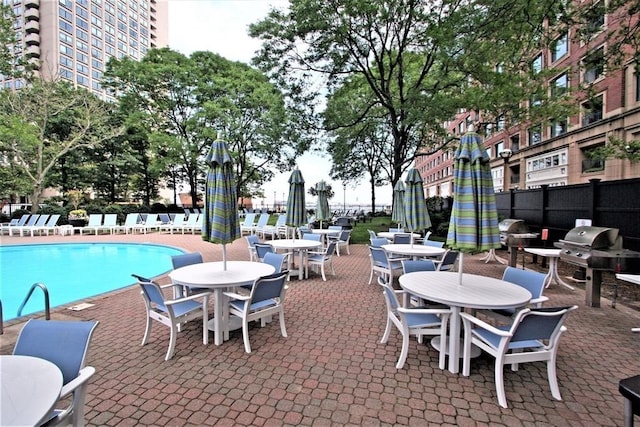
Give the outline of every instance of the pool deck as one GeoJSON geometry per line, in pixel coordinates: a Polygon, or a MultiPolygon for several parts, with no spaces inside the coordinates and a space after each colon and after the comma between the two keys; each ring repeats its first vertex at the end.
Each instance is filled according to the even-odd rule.
{"type": "MultiPolygon", "coordinates": [[[[288,338],[281,337],[277,321],[250,330],[252,354],[244,353],[241,332],[231,332],[231,339],[220,346],[202,346],[200,322],[190,322],[178,336],[175,355],[168,363],[164,359],[169,339],[167,327],[155,324],[148,345],[140,346],[145,324],[144,304],[135,286],[86,300],[95,305],[77,312],[64,307],[53,309],[53,319],[99,320],[86,363],[97,368],[87,391],[86,424],[100,426],[154,425],[313,425],[317,426],[340,425],[390,426],[395,425],[487,425],[622,426],[623,399],[618,391],[618,380],[640,373],[640,335],[629,332],[632,327],[640,327],[640,313],[620,304],[614,309],[605,297],[599,309],[584,306],[584,289],[572,291],[554,284],[544,292],[550,299],[546,306],[576,304],[580,307],[567,320],[568,331],[562,336],[557,364],[562,402],[551,398],[544,363],[524,364],[517,373],[505,369],[505,387],[509,409],[498,406],[494,384],[493,359],[485,355],[473,360],[470,378],[438,369],[438,355],[431,347],[412,340],[404,369],[395,370],[400,345],[399,334],[394,331],[387,345],[379,344],[385,325],[386,309],[379,286],[367,284],[370,268],[367,246],[351,244],[351,254],[334,258],[336,275],[325,282],[315,274],[310,280],[289,282],[285,312],[288,338]]],[[[221,260],[221,246],[203,242],[200,236],[152,233],[131,235],[0,237],[0,244],[71,242],[148,242],[181,247],[188,251],[201,251],[206,261],[221,260]]],[[[483,255],[465,256],[465,272],[501,277],[504,265],[480,261],[483,255]]],[[[0,354],[10,354],[24,318],[5,323],[5,333],[0,338],[0,354]]],[[[249,255],[245,238],[226,246],[228,259],[247,260],[249,255]]],[[[165,274],[158,281],[170,283],[165,274]]]]}

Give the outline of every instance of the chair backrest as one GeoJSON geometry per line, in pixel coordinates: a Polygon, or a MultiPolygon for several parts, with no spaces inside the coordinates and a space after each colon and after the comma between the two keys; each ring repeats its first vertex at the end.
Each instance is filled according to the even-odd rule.
{"type": "Polygon", "coordinates": [[[17,224],[15,225],[21,226],[26,224],[29,219],[31,215],[29,214],[23,214],[18,220],[17,224]]]}
{"type": "Polygon", "coordinates": [[[452,267],[456,262],[458,258],[459,253],[458,251],[450,250],[451,249],[447,250],[443,256],[438,268],[439,271],[443,271],[451,269],[451,265],[452,267]]]}
{"type": "Polygon", "coordinates": [[[91,338],[98,321],[66,321],[31,319],[24,325],[19,335],[12,354],[38,357],[52,362],[61,370],[63,377],[63,384],[67,384],[76,377],[84,366],[86,356],[91,338]]]}
{"type": "Polygon", "coordinates": [[[56,226],[59,219],[61,215],[59,214],[53,214],[49,219],[46,224],[47,227],[52,227],[56,226]]]}
{"type": "Polygon", "coordinates": [[[389,228],[388,231],[394,233],[402,233],[404,232],[404,228],[389,228]]]}
{"type": "Polygon", "coordinates": [[[411,242],[411,234],[401,233],[395,233],[393,237],[393,243],[396,244],[410,244],[411,242]]]}
{"type": "Polygon", "coordinates": [[[346,230],[342,230],[340,234],[339,239],[341,242],[345,242],[348,243],[350,239],[351,231],[352,230],[347,229],[346,230]]]}
{"type": "Polygon", "coordinates": [[[50,214],[42,214],[38,219],[35,224],[36,227],[41,227],[45,225],[50,216],[50,214]]]}
{"type": "Polygon", "coordinates": [[[383,245],[389,244],[389,241],[385,238],[380,237],[370,238],[371,246],[377,247],[381,247],[383,245]]]}
{"type": "Polygon", "coordinates": [[[24,225],[29,226],[34,226],[38,220],[40,216],[39,214],[33,214],[35,215],[31,215],[25,223],[24,225]]]}
{"type": "Polygon", "coordinates": [[[256,227],[265,227],[268,223],[268,222],[270,215],[267,213],[261,213],[258,219],[258,223],[257,221],[256,227]]]}
{"type": "Polygon", "coordinates": [[[165,224],[169,224],[171,221],[171,219],[169,215],[165,213],[162,213],[158,215],[159,219],[163,225],[165,224]]]}
{"type": "Polygon", "coordinates": [[[285,226],[286,224],[286,214],[280,214],[278,217],[276,222],[274,226],[277,227],[285,226]]]}
{"type": "Polygon", "coordinates": [[[248,246],[253,247],[254,247],[256,243],[259,243],[259,237],[256,235],[253,234],[245,236],[245,237],[248,243],[248,246]]]}
{"type": "Polygon", "coordinates": [[[203,258],[201,252],[195,252],[191,253],[187,253],[183,254],[175,255],[171,257],[173,268],[175,269],[189,265],[195,264],[203,262],[203,258]]]}
{"type": "Polygon", "coordinates": [[[87,226],[93,227],[102,225],[102,221],[103,215],[101,214],[90,214],[89,217],[88,221],[87,226]]]}
{"type": "Polygon", "coordinates": [[[421,259],[423,260],[402,260],[403,273],[408,273],[420,271],[436,271],[436,267],[435,263],[431,260],[421,259]]]}
{"type": "Polygon", "coordinates": [[[183,213],[179,213],[174,215],[172,222],[173,226],[183,225],[185,220],[185,214],[183,213]]]}
{"type": "Polygon", "coordinates": [[[133,274],[131,275],[138,280],[138,283],[141,288],[143,297],[151,304],[155,305],[161,308],[165,308],[165,300],[164,295],[160,286],[156,283],[149,279],[133,274]]]}
{"type": "Polygon", "coordinates": [[[532,294],[532,298],[535,299],[541,297],[544,289],[546,275],[545,274],[529,270],[524,270],[507,266],[503,275],[503,280],[513,283],[526,289],[532,294]]]}
{"type": "Polygon", "coordinates": [[[262,259],[263,262],[272,266],[275,268],[275,273],[279,273],[283,270],[283,266],[286,259],[287,255],[283,254],[279,254],[274,252],[267,252],[262,259]]]}
{"type": "Polygon", "coordinates": [[[325,252],[325,256],[329,257],[335,254],[336,250],[336,241],[331,241],[327,246],[325,252]]]}
{"type": "Polygon", "coordinates": [[[199,214],[195,213],[190,213],[192,214],[189,214],[184,224],[184,225],[189,226],[195,226],[197,223],[199,218],[199,214]]]}
{"type": "Polygon", "coordinates": [[[304,235],[301,237],[306,240],[321,241],[321,237],[323,237],[319,234],[314,234],[310,232],[302,234],[304,235]]]}
{"type": "Polygon", "coordinates": [[[263,259],[266,254],[270,252],[274,252],[274,250],[272,246],[268,244],[264,243],[255,243],[254,246],[256,250],[256,254],[259,259],[263,259]]]}
{"type": "Polygon", "coordinates": [[[148,226],[155,226],[158,220],[158,214],[153,213],[149,213],[146,218],[144,224],[148,226]]]}
{"type": "Polygon", "coordinates": [[[551,346],[555,345],[554,339],[559,333],[565,319],[569,313],[578,307],[574,305],[575,306],[535,308],[526,308],[517,313],[511,328],[512,337],[510,341],[512,348],[518,341],[526,341],[533,340],[548,341],[551,346]]]}
{"type": "Polygon", "coordinates": [[[423,243],[424,245],[434,247],[441,248],[444,246],[444,242],[430,240],[428,239],[424,239],[423,243]]]}
{"type": "Polygon", "coordinates": [[[371,239],[377,238],[377,234],[372,230],[368,229],[367,231],[368,231],[370,238],[371,239]]]}
{"type": "Polygon", "coordinates": [[[254,223],[256,215],[255,213],[246,213],[245,216],[244,221],[241,226],[250,227],[254,225],[254,223]]]}
{"type": "Polygon", "coordinates": [[[103,224],[105,226],[116,226],[117,224],[117,214],[105,214],[103,224]]]}
{"type": "Polygon", "coordinates": [[[250,303],[246,306],[250,307],[254,304],[264,301],[279,298],[281,305],[283,302],[286,289],[285,285],[288,272],[284,271],[276,274],[261,277],[255,280],[251,290],[250,303]]]}
{"type": "Polygon", "coordinates": [[[139,213],[128,213],[125,219],[125,226],[135,226],[138,222],[140,215],[139,213]]]}
{"type": "Polygon", "coordinates": [[[381,248],[370,245],[369,247],[373,263],[380,266],[387,266],[388,264],[387,256],[385,251],[381,248]]]}
{"type": "Polygon", "coordinates": [[[336,225],[331,225],[326,229],[331,230],[342,230],[342,226],[336,225]]]}
{"type": "Polygon", "coordinates": [[[427,231],[424,236],[423,239],[425,240],[429,239],[429,238],[432,233],[431,231],[427,231]]]}

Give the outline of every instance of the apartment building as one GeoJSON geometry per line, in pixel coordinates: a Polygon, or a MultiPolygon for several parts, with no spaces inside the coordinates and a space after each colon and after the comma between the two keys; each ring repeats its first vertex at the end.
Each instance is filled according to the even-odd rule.
{"type": "MultiPolygon", "coordinates": [[[[601,30],[587,43],[579,41],[574,29],[559,34],[548,49],[543,49],[531,59],[532,71],[547,68],[562,70],[548,80],[548,91],[562,91],[573,88],[579,112],[571,117],[534,123],[520,123],[510,126],[499,120],[480,129],[490,159],[495,191],[537,188],[543,185],[553,186],[585,183],[592,179],[613,180],[640,177],[640,163],[618,158],[597,159],[588,155],[590,150],[602,146],[612,137],[628,142],[640,140],[640,75],[636,72],[634,63],[627,63],[619,68],[607,70],[605,66],[605,54],[609,48],[606,35],[608,29],[620,24],[618,20],[604,12],[605,0],[594,2],[592,10],[601,12],[591,14],[592,24],[601,30]],[[588,97],[578,86],[590,84],[592,96],[588,97]]],[[[429,197],[438,196],[445,197],[453,195],[453,147],[428,156],[419,157],[415,162],[425,181],[425,194],[429,197]]],[[[482,112],[461,111],[452,120],[444,124],[450,134],[461,137],[473,122],[482,122],[482,112]]],[[[531,104],[536,100],[524,100],[531,104]]]]}
{"type": "MultiPolygon", "coordinates": [[[[111,99],[110,94],[100,86],[107,61],[112,57],[121,58],[126,56],[135,59],[142,59],[149,48],[164,47],[168,45],[168,2],[157,0],[2,0],[12,7],[16,20],[14,24],[17,38],[15,53],[24,55],[39,66],[41,76],[48,79],[59,78],[70,81],[75,85],[87,88],[105,99],[111,99]]],[[[19,89],[25,83],[18,79],[7,79],[0,75],[0,82],[5,89],[19,89]]]]}

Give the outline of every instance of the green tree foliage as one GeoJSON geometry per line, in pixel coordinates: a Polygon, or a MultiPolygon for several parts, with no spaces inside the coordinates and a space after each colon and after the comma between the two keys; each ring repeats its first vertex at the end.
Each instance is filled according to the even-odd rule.
{"type": "Polygon", "coordinates": [[[286,139],[289,120],[282,95],[269,83],[264,75],[244,64],[229,61],[218,55],[208,52],[195,52],[189,58],[168,48],[151,50],[140,62],[126,58],[109,61],[105,84],[118,92],[124,112],[135,118],[136,125],[145,129],[150,142],[149,171],[162,170],[163,175],[174,187],[181,178],[189,183],[192,200],[196,201],[198,188],[202,186],[206,166],[201,163],[213,141],[220,135],[226,140],[235,157],[238,194],[249,196],[258,194],[260,185],[271,178],[274,170],[286,170],[298,151],[298,142],[286,139]]]}
{"type": "Polygon", "coordinates": [[[110,125],[110,106],[84,89],[75,89],[65,82],[37,80],[19,91],[0,91],[0,151],[6,153],[9,162],[29,180],[33,212],[37,211],[38,205],[42,200],[42,191],[48,186],[52,171],[61,157],[83,148],[95,148],[121,133],[121,129],[110,125]]]}
{"type": "MultiPolygon", "coordinates": [[[[389,161],[390,183],[394,184],[420,150],[435,151],[443,141],[443,124],[462,109],[482,111],[484,117],[496,122],[500,118],[510,123],[542,117],[559,117],[558,99],[547,103],[543,84],[549,72],[533,74],[529,72],[531,56],[549,39],[543,23],[561,13],[562,2],[550,0],[531,2],[515,0],[452,2],[428,2],[413,0],[292,0],[288,11],[273,10],[265,20],[251,26],[250,34],[263,40],[263,46],[255,62],[273,75],[300,76],[297,91],[308,89],[307,73],[319,73],[328,80],[328,98],[349,96],[342,89],[349,85],[348,93],[356,96],[359,102],[333,104],[334,111],[330,115],[331,130],[353,127],[374,118],[391,138],[369,138],[370,143],[380,143],[379,149],[389,161]],[[521,109],[522,101],[534,95],[543,101],[535,112],[521,109]],[[292,74],[291,69],[304,71],[292,74]]],[[[347,163],[335,163],[338,169],[347,168],[347,163]]]]}

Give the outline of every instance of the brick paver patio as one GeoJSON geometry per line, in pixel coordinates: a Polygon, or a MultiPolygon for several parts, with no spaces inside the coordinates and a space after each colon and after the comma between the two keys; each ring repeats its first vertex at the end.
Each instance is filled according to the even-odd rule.
{"type": "MultiPolygon", "coordinates": [[[[405,368],[395,370],[400,345],[399,334],[394,332],[388,344],[379,344],[384,329],[386,308],[378,285],[368,285],[369,263],[367,246],[352,245],[351,254],[335,258],[336,275],[324,282],[316,275],[305,281],[291,280],[286,303],[286,322],[289,338],[281,337],[277,321],[250,331],[252,354],[245,354],[240,331],[231,332],[231,339],[220,346],[202,346],[200,322],[191,322],[178,337],[174,359],[164,362],[168,341],[168,328],[155,324],[149,344],[140,347],[145,322],[143,302],[135,286],[88,300],[95,305],[82,311],[70,311],[64,307],[53,310],[53,318],[99,320],[87,362],[97,369],[88,389],[86,416],[87,424],[99,426],[153,425],[318,425],[413,425],[486,425],[621,426],[623,401],[617,390],[619,380],[640,373],[640,336],[631,334],[630,328],[640,326],[640,313],[623,306],[611,307],[610,301],[603,299],[601,309],[584,306],[584,291],[553,286],[545,291],[551,305],[579,304],[579,309],[569,316],[557,363],[562,401],[552,399],[543,363],[522,365],[517,373],[505,370],[505,386],[509,407],[503,410],[496,402],[492,359],[485,355],[473,360],[470,378],[438,369],[438,355],[431,347],[412,340],[405,368]]],[[[152,233],[148,235],[15,237],[2,236],[2,244],[85,241],[126,241],[162,243],[204,253],[205,261],[221,260],[221,246],[203,242],[199,236],[152,233]]],[[[505,266],[494,263],[484,264],[480,256],[465,256],[465,271],[499,278],[505,266]]],[[[22,322],[12,321],[5,325],[5,334],[1,337],[0,354],[10,354],[22,322]]],[[[226,246],[229,259],[249,259],[244,238],[226,246]]],[[[165,274],[159,282],[169,283],[165,274]]]]}

